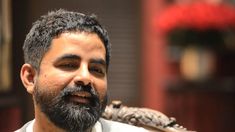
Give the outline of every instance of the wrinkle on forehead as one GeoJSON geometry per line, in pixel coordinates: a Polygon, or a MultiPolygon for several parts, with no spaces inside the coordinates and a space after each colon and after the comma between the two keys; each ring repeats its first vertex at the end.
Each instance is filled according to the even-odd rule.
{"type": "Polygon", "coordinates": [[[102,49],[104,48],[105,50],[105,47],[103,43],[97,34],[93,33],[83,32],[64,32],[66,33],[62,33],[59,37],[62,37],[68,40],[73,43],[78,43],[82,40],[88,42],[89,42],[90,39],[93,39],[94,40],[94,37],[98,39],[95,39],[97,41],[91,44],[87,43],[88,45],[85,47],[90,48],[102,49]],[[101,43],[102,45],[99,44],[101,43]]]}

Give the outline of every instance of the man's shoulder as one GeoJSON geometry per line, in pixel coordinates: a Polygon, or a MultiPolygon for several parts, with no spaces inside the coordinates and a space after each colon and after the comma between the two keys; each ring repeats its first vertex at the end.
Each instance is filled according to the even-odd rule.
{"type": "Polygon", "coordinates": [[[130,125],[114,121],[112,121],[101,118],[100,120],[99,120],[102,126],[103,132],[120,132],[129,131],[133,132],[131,131],[138,132],[147,132],[147,130],[143,128],[130,125]]]}

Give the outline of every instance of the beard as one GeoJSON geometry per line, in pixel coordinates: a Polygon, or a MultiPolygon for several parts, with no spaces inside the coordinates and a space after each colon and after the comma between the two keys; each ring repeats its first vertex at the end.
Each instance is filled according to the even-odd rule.
{"type": "Polygon", "coordinates": [[[57,94],[57,92],[45,91],[41,90],[36,84],[35,91],[35,95],[34,93],[36,103],[40,106],[41,110],[50,120],[52,122],[58,127],[70,132],[83,132],[89,129],[97,122],[104,110],[107,104],[107,93],[105,96],[103,100],[99,99],[99,96],[95,89],[89,85],[84,86],[72,87],[67,87],[65,88],[57,94]],[[89,103],[83,104],[85,103],[80,103],[71,101],[70,99],[73,93],[78,92],[85,92],[83,91],[88,92],[92,95],[89,99],[89,103]]]}

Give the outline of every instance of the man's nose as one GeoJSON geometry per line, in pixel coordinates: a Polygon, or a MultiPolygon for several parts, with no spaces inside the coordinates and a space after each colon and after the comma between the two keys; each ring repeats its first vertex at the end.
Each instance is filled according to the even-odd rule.
{"type": "Polygon", "coordinates": [[[82,66],[77,70],[76,75],[74,79],[75,82],[73,82],[77,85],[87,85],[92,83],[92,81],[90,73],[88,67],[85,65],[82,66]]]}

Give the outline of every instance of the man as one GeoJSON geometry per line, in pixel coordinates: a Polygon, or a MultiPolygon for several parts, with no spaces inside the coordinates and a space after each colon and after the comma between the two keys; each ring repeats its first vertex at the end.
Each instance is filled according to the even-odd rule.
{"type": "Polygon", "coordinates": [[[21,69],[21,80],[28,93],[32,94],[35,111],[35,119],[24,125],[18,132],[58,132],[64,131],[75,132],[109,132],[132,131],[138,132],[145,131],[144,129],[124,124],[106,120],[101,118],[100,117],[106,106],[107,100],[107,73],[110,57],[110,44],[106,30],[100,25],[94,16],[89,16],[75,12],[70,12],[62,9],[48,13],[49,14],[43,16],[33,24],[33,26],[27,35],[23,47],[25,63],[21,69]]]}

